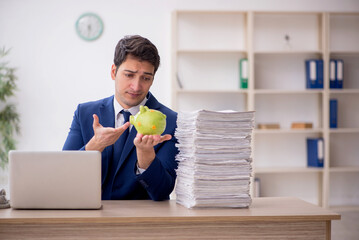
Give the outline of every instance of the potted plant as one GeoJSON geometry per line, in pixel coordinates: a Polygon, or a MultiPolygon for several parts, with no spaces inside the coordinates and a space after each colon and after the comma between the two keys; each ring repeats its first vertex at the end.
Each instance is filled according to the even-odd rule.
{"type": "Polygon", "coordinates": [[[9,101],[10,97],[14,96],[15,91],[16,87],[16,83],[15,68],[8,67],[8,62],[4,61],[4,57],[10,52],[3,47],[0,51],[0,166],[3,170],[5,168],[8,162],[8,152],[13,149],[15,149],[15,145],[16,145],[14,133],[19,133],[19,116],[17,112],[14,104],[9,101]]]}

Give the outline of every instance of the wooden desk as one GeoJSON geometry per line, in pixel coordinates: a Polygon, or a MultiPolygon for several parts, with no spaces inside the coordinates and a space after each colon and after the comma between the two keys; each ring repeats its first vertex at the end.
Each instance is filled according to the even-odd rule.
{"type": "Polygon", "coordinates": [[[171,201],[156,202],[148,200],[142,201],[103,201],[103,208],[99,210],[24,210],[0,209],[0,239],[142,239],[285,239],[289,238],[294,239],[330,239],[331,227],[331,220],[340,220],[340,215],[295,198],[256,198],[249,209],[226,209],[220,208],[188,209],[171,201]]]}

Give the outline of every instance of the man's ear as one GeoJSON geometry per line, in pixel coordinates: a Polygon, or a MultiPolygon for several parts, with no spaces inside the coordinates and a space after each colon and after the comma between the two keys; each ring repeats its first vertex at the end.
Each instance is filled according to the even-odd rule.
{"type": "Polygon", "coordinates": [[[117,68],[114,63],[111,68],[111,77],[114,81],[116,77],[116,75],[117,68]]]}

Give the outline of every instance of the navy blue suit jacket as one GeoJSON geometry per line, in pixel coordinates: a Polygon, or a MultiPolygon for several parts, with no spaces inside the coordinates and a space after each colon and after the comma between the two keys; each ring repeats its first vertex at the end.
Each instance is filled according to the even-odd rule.
{"type": "MultiPolygon", "coordinates": [[[[176,141],[174,134],[176,127],[177,113],[166,107],[157,101],[153,95],[149,92],[147,101],[145,105],[152,109],[159,110],[167,116],[166,121],[166,128],[164,134],[168,134],[172,135],[172,139],[164,142],[155,146],[156,156],[154,160],[144,173],[136,176],[136,165],[137,161],[136,148],[133,143],[135,137],[137,133],[136,129],[132,127],[125,145],[121,158],[117,167],[112,187],[112,194],[105,196],[102,194],[102,200],[115,199],[147,199],[160,200],[169,199],[169,195],[172,191],[175,184],[177,164],[175,158],[178,151],[175,145],[176,141]]],[[[93,114],[97,114],[100,124],[105,127],[115,127],[115,116],[113,104],[114,96],[96,101],[80,104],[75,112],[70,130],[68,136],[62,150],[84,150],[86,145],[94,135],[93,128],[93,114]]],[[[103,150],[102,155],[102,189],[104,189],[104,184],[110,184],[107,180],[109,174],[109,168],[113,158],[114,145],[110,145],[103,150]]]]}

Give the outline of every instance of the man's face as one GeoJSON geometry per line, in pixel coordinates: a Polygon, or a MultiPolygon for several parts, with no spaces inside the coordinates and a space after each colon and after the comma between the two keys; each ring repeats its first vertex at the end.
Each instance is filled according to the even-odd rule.
{"type": "Polygon", "coordinates": [[[126,59],[118,68],[117,73],[116,72],[116,66],[112,64],[111,72],[111,76],[115,83],[115,96],[117,101],[126,109],[130,108],[139,104],[146,96],[153,82],[154,76],[154,66],[150,63],[146,61],[142,61],[130,55],[128,55],[126,59]]]}

